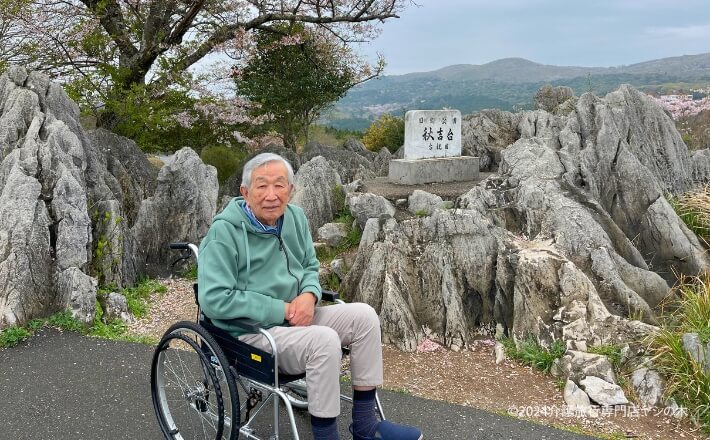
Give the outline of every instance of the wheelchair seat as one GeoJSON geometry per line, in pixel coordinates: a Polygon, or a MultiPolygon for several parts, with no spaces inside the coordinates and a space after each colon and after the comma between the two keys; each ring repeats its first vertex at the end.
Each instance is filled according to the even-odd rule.
{"type": "MultiPolygon", "coordinates": [[[[274,358],[272,354],[243,342],[234,337],[227,332],[213,324],[209,318],[204,317],[198,323],[203,327],[212,335],[222,350],[229,364],[235,367],[238,374],[259,382],[272,386],[276,386],[275,379],[275,365],[274,358]]],[[[305,378],[305,372],[297,375],[290,375],[279,371],[278,378],[279,385],[284,385],[293,381],[305,378]]]]}

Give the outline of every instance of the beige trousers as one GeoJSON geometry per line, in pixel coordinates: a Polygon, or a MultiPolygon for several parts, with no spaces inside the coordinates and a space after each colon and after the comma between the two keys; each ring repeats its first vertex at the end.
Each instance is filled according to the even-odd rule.
{"type": "MultiPolygon", "coordinates": [[[[312,325],[300,327],[274,327],[268,330],[275,340],[277,345],[280,371],[289,374],[306,373],[306,379],[309,407],[309,413],[318,417],[336,417],[340,412],[340,387],[341,347],[349,345],[351,378],[353,386],[377,386],[383,383],[381,335],[379,319],[373,308],[363,303],[349,303],[320,307],[316,307],[312,325]]],[[[240,340],[269,352],[271,348],[265,337],[259,333],[239,336],[240,340]]]]}

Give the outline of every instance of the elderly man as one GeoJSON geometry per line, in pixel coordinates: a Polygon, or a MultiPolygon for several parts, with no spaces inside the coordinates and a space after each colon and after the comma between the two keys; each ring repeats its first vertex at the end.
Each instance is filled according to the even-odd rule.
{"type": "Polygon", "coordinates": [[[294,177],[292,167],[285,159],[275,154],[263,153],[250,160],[244,167],[240,191],[243,197],[234,198],[215,219],[200,247],[198,270],[199,299],[203,312],[217,325],[242,340],[265,350],[271,350],[262,335],[249,334],[220,320],[244,317],[255,319],[267,328],[278,344],[281,370],[289,375],[305,372],[314,440],[339,440],[336,418],[340,412],[340,389],[339,378],[341,347],[349,345],[353,398],[352,422],[350,429],[354,439],[419,440],[423,438],[421,432],[416,428],[378,420],[375,404],[375,387],[383,382],[381,342],[379,318],[369,305],[360,303],[315,307],[322,296],[318,273],[319,267],[305,215],[299,207],[288,204],[293,188],[294,177]]]}

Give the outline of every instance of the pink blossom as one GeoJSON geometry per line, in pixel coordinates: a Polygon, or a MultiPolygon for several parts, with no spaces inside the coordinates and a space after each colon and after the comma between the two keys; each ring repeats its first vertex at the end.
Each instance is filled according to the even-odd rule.
{"type": "Polygon", "coordinates": [[[685,117],[697,115],[699,113],[706,110],[710,110],[710,97],[706,97],[698,100],[694,100],[692,95],[681,95],[674,94],[670,95],[662,95],[658,97],[651,96],[652,99],[662,106],[661,107],[670,112],[674,120],[685,117]]]}
{"type": "Polygon", "coordinates": [[[442,349],[442,345],[435,341],[428,338],[424,338],[418,345],[416,349],[417,353],[429,352],[433,352],[442,349]]]}

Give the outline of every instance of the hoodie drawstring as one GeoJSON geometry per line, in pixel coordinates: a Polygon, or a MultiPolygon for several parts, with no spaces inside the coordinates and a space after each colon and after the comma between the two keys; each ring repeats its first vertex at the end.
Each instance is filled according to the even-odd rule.
{"type": "Polygon", "coordinates": [[[245,223],[243,220],[241,224],[242,233],[245,245],[246,261],[246,277],[245,286],[244,290],[248,290],[249,279],[250,275],[250,261],[251,263],[250,250],[245,223]]]}

